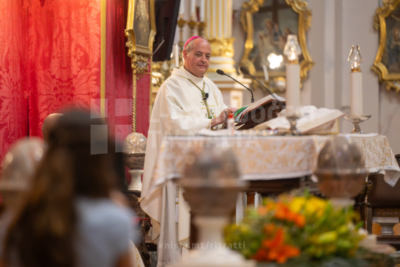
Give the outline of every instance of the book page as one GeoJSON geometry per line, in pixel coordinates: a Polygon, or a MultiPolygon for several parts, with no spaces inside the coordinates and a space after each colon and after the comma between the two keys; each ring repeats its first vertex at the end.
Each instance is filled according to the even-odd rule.
{"type": "MultiPolygon", "coordinates": [[[[276,99],[271,95],[269,95],[265,97],[260,99],[249,105],[248,106],[245,110],[246,112],[249,111],[254,110],[252,109],[259,107],[257,106],[261,106],[266,103],[270,101],[272,101],[276,99]]],[[[274,93],[273,95],[280,101],[285,101],[285,99],[284,98],[279,96],[274,93]]]]}
{"type": "MultiPolygon", "coordinates": [[[[345,115],[341,111],[334,109],[330,109],[322,108],[318,109],[313,106],[306,106],[301,108],[300,107],[300,112],[304,114],[297,122],[297,127],[301,133],[305,133],[309,132],[323,125],[333,121],[345,115]]],[[[260,130],[269,128],[272,129],[289,129],[290,127],[289,123],[285,117],[279,117],[260,124],[253,128],[256,130],[260,130]]]]}

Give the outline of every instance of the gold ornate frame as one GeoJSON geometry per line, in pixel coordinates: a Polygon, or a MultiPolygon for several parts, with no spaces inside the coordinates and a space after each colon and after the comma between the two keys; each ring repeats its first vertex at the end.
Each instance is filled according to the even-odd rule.
{"type": "MultiPolygon", "coordinates": [[[[286,0],[286,2],[295,12],[299,14],[298,29],[299,43],[301,47],[303,58],[300,62],[300,73],[301,81],[304,81],[308,76],[308,71],[312,68],[314,64],[308,50],[307,46],[306,33],[311,25],[312,16],[311,11],[308,7],[306,0],[286,0]]],[[[255,66],[253,64],[248,58],[250,53],[254,46],[253,39],[254,30],[252,14],[258,11],[263,4],[265,0],[250,0],[242,4],[241,21],[242,26],[245,32],[247,32],[247,36],[245,44],[245,51],[239,65],[242,66],[246,66],[252,74],[259,78],[264,79],[264,76],[262,72],[256,72],[255,66]]],[[[269,74],[271,79],[284,79],[285,75],[285,72],[274,72],[269,74]]]]}
{"type": "Polygon", "coordinates": [[[137,0],[129,0],[128,11],[127,26],[125,32],[126,36],[128,37],[128,41],[127,45],[130,49],[128,55],[132,53],[138,53],[147,55],[151,55],[152,53],[154,37],[156,33],[155,18],[155,11],[154,0],[145,0],[149,2],[150,14],[150,23],[151,31],[149,35],[148,47],[136,44],[134,28],[135,8],[137,0]]]}
{"type": "Polygon", "coordinates": [[[377,8],[374,20],[374,28],[379,31],[380,35],[378,51],[374,62],[371,68],[379,77],[379,81],[385,84],[386,89],[389,90],[393,89],[397,92],[400,92],[400,72],[396,73],[389,73],[387,68],[382,62],[382,57],[384,53],[386,45],[386,40],[387,34],[386,23],[385,19],[394,11],[396,10],[400,3],[400,0],[384,0],[381,7],[377,8]]]}
{"type": "MultiPolygon", "coordinates": [[[[131,57],[131,64],[133,71],[133,93],[132,116],[132,128],[133,132],[136,132],[136,105],[137,79],[141,78],[145,74],[149,71],[148,69],[152,54],[153,48],[153,44],[154,38],[156,34],[155,13],[155,5],[154,0],[144,0],[148,2],[150,11],[149,13],[150,17],[150,31],[149,35],[148,46],[140,45],[136,43],[136,35],[134,27],[135,25],[135,9],[137,0],[129,0],[128,9],[127,25],[125,30],[125,34],[127,38],[128,56],[131,57]]],[[[150,98],[151,96],[151,89],[150,91],[150,98]]]]}

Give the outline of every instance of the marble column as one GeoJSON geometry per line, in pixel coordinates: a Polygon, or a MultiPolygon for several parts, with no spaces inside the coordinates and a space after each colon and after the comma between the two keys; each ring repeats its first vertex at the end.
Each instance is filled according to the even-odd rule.
{"type": "Polygon", "coordinates": [[[232,38],[232,0],[205,0],[204,2],[206,27],[204,31],[204,37],[210,42],[212,51],[209,69],[208,68],[207,76],[218,86],[222,93],[224,101],[224,103],[230,106],[239,108],[250,103],[243,103],[243,94],[246,93],[251,94],[248,91],[228,77],[217,74],[215,70],[220,69],[227,74],[232,76],[239,81],[249,87],[251,80],[245,79],[240,75],[236,75],[235,62],[233,58],[234,54],[234,50],[233,46],[234,38],[232,38]]]}

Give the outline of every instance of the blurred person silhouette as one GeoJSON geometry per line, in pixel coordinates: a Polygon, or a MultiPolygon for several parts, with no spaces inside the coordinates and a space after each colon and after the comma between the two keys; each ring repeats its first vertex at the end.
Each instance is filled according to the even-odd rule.
{"type": "Polygon", "coordinates": [[[49,134],[51,130],[55,125],[56,123],[63,115],[62,113],[51,113],[45,118],[42,126],[42,130],[43,138],[45,141],[46,142],[48,142],[49,136],[49,134]]]}
{"type": "MultiPolygon", "coordinates": [[[[2,163],[2,171],[0,183],[0,192],[4,209],[3,213],[0,220],[0,240],[4,240],[4,236],[7,226],[9,223],[18,206],[22,201],[23,197],[25,196],[31,185],[33,175],[44,153],[44,145],[41,139],[37,138],[32,138],[30,139],[26,138],[18,141],[12,146],[5,156],[2,163]]],[[[2,258],[2,243],[0,243],[0,258],[2,258]]]]}
{"type": "Polygon", "coordinates": [[[32,178],[37,166],[42,158],[44,151],[44,145],[41,139],[33,137],[29,139],[27,138],[17,141],[10,149],[4,158],[2,164],[2,171],[0,183],[0,191],[3,203],[5,209],[4,212],[7,213],[14,211],[25,194],[30,188],[32,182],[32,178]]]}
{"type": "Polygon", "coordinates": [[[83,266],[87,267],[130,266],[134,264],[130,255],[133,233],[132,225],[133,213],[121,205],[114,203],[110,196],[119,186],[113,166],[113,153],[107,153],[114,145],[107,132],[107,128],[100,119],[90,119],[90,113],[83,111],[70,111],[58,119],[49,133],[48,148],[33,178],[32,187],[10,223],[4,242],[4,255],[3,259],[6,266],[36,267],[43,266],[62,267],[83,266]]]}
{"type": "MultiPolygon", "coordinates": [[[[127,192],[128,190],[125,173],[125,167],[123,161],[123,157],[122,152],[122,144],[118,143],[115,143],[115,149],[113,148],[107,153],[115,153],[114,160],[114,168],[116,172],[118,178],[119,184],[119,189],[123,192],[127,192]]],[[[42,126],[42,132],[44,141],[48,144],[49,134],[51,130],[56,124],[56,122],[64,115],[61,113],[50,113],[45,119],[42,126]]],[[[118,197],[117,197],[120,201],[124,200],[118,197]]],[[[115,195],[121,192],[117,191],[115,195]]]]}

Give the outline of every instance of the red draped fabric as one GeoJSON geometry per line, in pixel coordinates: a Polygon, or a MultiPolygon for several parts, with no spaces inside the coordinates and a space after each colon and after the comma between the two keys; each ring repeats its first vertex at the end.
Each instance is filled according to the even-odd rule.
{"type": "Polygon", "coordinates": [[[28,129],[28,112],[27,67],[27,57],[28,59],[26,31],[27,19],[26,14],[27,8],[23,0],[0,0],[0,96],[0,160],[2,160],[10,145],[18,139],[27,135],[28,129]]]}
{"type": "MultiPolygon", "coordinates": [[[[68,107],[80,107],[89,108],[100,114],[101,78],[101,0],[0,0],[0,158],[0,162],[12,143],[23,136],[42,136],[41,129],[44,118],[50,113],[59,112],[68,107]]],[[[111,132],[120,140],[132,131],[132,71],[125,44],[126,13],[128,0],[107,0],[106,43],[106,113],[111,132]]],[[[147,135],[149,120],[149,99],[150,77],[146,75],[137,81],[137,131],[147,135]]]]}
{"type": "MultiPolygon", "coordinates": [[[[29,46],[28,55],[28,74],[29,83],[28,87],[29,93],[29,135],[41,136],[41,127],[44,119],[48,114],[61,111],[63,109],[71,106],[89,108],[91,105],[91,99],[100,99],[101,33],[100,10],[101,0],[52,0],[40,1],[30,0],[28,11],[28,40],[29,46]]],[[[99,107],[95,106],[95,111],[99,112],[99,107]]],[[[92,101],[98,105],[98,101],[92,101]]]]}
{"type": "MultiPolygon", "coordinates": [[[[124,30],[126,27],[128,0],[114,0],[112,1],[107,1],[107,26],[106,30],[107,38],[106,82],[107,114],[111,131],[114,132],[117,139],[122,140],[132,131],[132,96],[133,74],[131,66],[131,60],[127,56],[126,40],[124,30]]],[[[147,135],[149,124],[149,118],[150,76],[147,74],[140,78],[137,82],[136,121],[136,131],[147,135]]]]}
{"type": "MultiPolygon", "coordinates": [[[[136,131],[142,133],[147,137],[149,125],[149,117],[150,95],[150,86],[151,78],[149,74],[146,74],[137,81],[137,94],[136,111],[137,109],[136,116],[136,131]]],[[[149,72],[151,68],[149,65],[149,72]]]]}
{"type": "Polygon", "coordinates": [[[132,80],[133,74],[131,66],[130,59],[127,55],[126,39],[124,31],[126,27],[126,23],[128,0],[115,0],[113,1],[107,1],[106,42],[106,81],[107,117],[109,122],[110,132],[115,134],[116,138],[121,141],[132,131],[132,80]]]}

